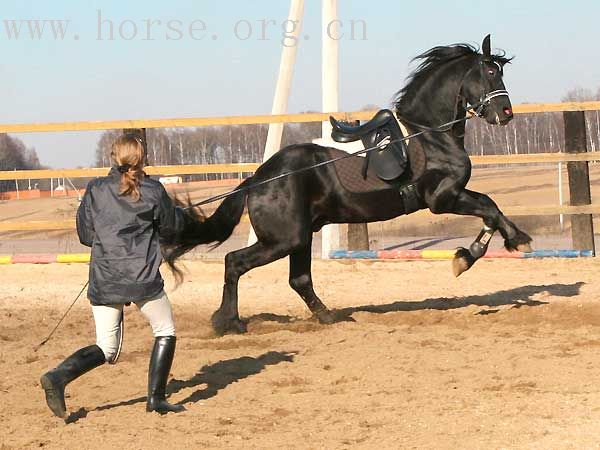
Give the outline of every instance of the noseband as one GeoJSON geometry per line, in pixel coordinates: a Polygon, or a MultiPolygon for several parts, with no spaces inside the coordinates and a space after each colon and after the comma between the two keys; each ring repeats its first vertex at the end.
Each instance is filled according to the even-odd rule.
{"type": "Polygon", "coordinates": [[[483,116],[483,112],[486,106],[490,104],[492,99],[503,96],[509,97],[509,94],[507,90],[495,90],[481,96],[479,103],[476,108],[473,106],[470,108],[474,110],[476,116],[482,118],[483,116]]]}

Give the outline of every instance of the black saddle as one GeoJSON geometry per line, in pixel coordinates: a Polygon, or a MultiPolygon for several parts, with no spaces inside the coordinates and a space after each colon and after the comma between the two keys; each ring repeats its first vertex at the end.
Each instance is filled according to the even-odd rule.
{"type": "Polygon", "coordinates": [[[379,147],[380,149],[367,152],[363,169],[363,177],[366,178],[369,165],[373,167],[379,178],[387,182],[391,183],[399,179],[406,171],[408,164],[408,154],[406,142],[399,140],[404,137],[392,111],[387,109],[379,111],[368,123],[354,127],[338,121],[333,117],[329,117],[333,127],[332,138],[335,142],[346,143],[361,140],[365,148],[379,147]]]}

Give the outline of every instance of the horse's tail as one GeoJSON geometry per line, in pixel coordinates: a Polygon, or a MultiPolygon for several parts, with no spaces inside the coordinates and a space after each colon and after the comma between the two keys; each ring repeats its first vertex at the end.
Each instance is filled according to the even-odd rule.
{"type": "MultiPolygon", "coordinates": [[[[248,192],[244,190],[226,198],[212,215],[207,218],[201,211],[191,208],[187,210],[184,229],[172,243],[163,244],[163,252],[165,261],[178,279],[182,279],[182,273],[176,266],[176,261],[182,256],[197,246],[205,244],[213,244],[212,249],[216,248],[229,238],[240,221],[243,213],[248,192]]],[[[235,189],[239,189],[248,185],[253,177],[247,179],[235,189]]],[[[188,198],[188,207],[190,202],[188,198]]]]}

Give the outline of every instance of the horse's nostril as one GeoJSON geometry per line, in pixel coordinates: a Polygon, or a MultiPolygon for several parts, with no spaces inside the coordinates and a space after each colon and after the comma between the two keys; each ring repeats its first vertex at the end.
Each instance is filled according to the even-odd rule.
{"type": "Polygon", "coordinates": [[[507,116],[512,116],[513,114],[512,109],[508,107],[505,107],[503,110],[504,114],[507,116]]]}

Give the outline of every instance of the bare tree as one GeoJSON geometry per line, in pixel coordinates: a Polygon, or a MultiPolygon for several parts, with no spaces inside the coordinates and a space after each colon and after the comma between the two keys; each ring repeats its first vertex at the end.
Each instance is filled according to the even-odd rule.
{"type": "MultiPolygon", "coordinates": [[[[6,134],[0,134],[0,170],[4,171],[17,170],[25,170],[38,169],[42,168],[35,149],[26,147],[22,141],[6,134]]],[[[15,183],[12,181],[0,181],[0,191],[4,192],[15,188],[15,183]]]]}

